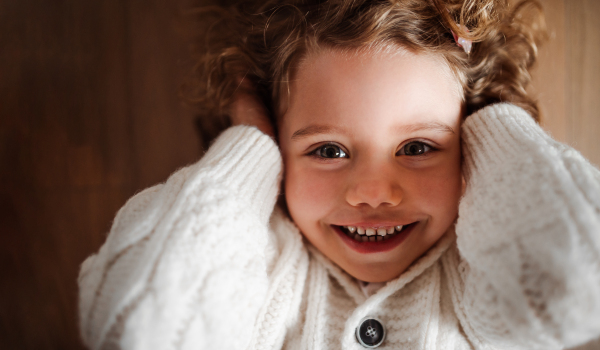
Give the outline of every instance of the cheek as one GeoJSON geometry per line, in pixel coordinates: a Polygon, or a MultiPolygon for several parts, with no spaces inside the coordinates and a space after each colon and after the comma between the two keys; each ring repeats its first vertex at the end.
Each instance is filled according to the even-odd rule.
{"type": "Polygon", "coordinates": [[[436,167],[420,173],[414,176],[412,182],[412,198],[420,203],[420,207],[430,215],[435,223],[443,226],[452,224],[458,212],[458,204],[462,190],[462,178],[460,164],[460,157],[453,157],[436,167]]]}
{"type": "Polygon", "coordinates": [[[338,188],[340,181],[335,181],[336,175],[325,172],[321,172],[314,169],[305,168],[292,161],[285,164],[285,195],[288,208],[292,217],[301,230],[305,231],[310,226],[318,225],[318,221],[330,212],[335,209],[335,205],[338,201],[340,190],[338,188]]]}

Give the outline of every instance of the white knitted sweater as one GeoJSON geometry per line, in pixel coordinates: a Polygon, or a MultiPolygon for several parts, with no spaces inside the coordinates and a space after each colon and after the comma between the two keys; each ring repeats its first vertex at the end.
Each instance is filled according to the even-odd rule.
{"type": "Polygon", "coordinates": [[[355,339],[355,328],[365,315],[379,318],[387,329],[387,337],[380,349],[560,349],[581,344],[600,335],[600,172],[574,150],[553,140],[522,110],[507,103],[490,106],[467,118],[462,128],[466,192],[460,202],[458,224],[406,271],[367,299],[356,281],[304,241],[294,224],[279,209],[274,209],[280,183],[281,159],[276,143],[253,127],[237,126],[224,131],[200,161],[173,174],[168,181],[137,194],[119,211],[105,245],[83,263],[79,277],[81,331],[86,344],[93,349],[364,349],[355,339]]]}

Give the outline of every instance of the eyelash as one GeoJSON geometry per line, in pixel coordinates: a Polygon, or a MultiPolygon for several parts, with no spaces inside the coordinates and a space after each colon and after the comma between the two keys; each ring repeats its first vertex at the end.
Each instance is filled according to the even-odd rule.
{"type": "MultiPolygon", "coordinates": [[[[396,156],[402,156],[402,155],[410,157],[422,157],[426,156],[430,153],[438,150],[437,148],[425,142],[419,141],[411,141],[406,143],[396,152],[396,156]],[[422,154],[410,155],[406,155],[406,147],[413,144],[423,145],[425,149],[422,154]]],[[[334,143],[327,143],[316,148],[307,154],[321,160],[327,160],[345,158],[349,158],[348,153],[340,146],[334,143]],[[318,153],[327,147],[334,147],[339,150],[338,154],[344,154],[340,157],[324,157],[318,154],[318,153]]]]}
{"type": "Polygon", "coordinates": [[[327,160],[345,158],[349,158],[347,153],[343,148],[336,144],[332,143],[326,143],[316,148],[307,154],[310,156],[323,160],[327,160]],[[318,152],[324,149],[326,147],[333,147],[337,148],[340,152],[340,153],[344,155],[343,157],[323,157],[318,154],[318,152]]]}
{"type": "Polygon", "coordinates": [[[396,153],[397,156],[406,155],[404,156],[415,157],[421,157],[426,156],[430,153],[438,150],[437,148],[428,143],[421,141],[420,141],[414,140],[416,141],[411,141],[404,144],[396,153]],[[401,152],[405,152],[405,148],[409,145],[411,145],[412,144],[417,144],[422,145],[427,149],[421,154],[413,155],[409,155],[401,153],[401,152]]]}

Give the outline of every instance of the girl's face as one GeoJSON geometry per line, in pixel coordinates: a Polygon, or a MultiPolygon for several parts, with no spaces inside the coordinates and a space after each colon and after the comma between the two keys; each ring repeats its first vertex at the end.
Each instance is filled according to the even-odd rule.
{"type": "Polygon", "coordinates": [[[306,238],[325,255],[356,279],[369,282],[381,282],[395,278],[435,243],[455,221],[462,189],[460,139],[461,101],[457,84],[448,67],[432,56],[408,53],[394,54],[346,54],[336,51],[325,51],[309,57],[301,64],[291,85],[291,95],[287,111],[280,121],[279,136],[285,167],[285,194],[290,214],[306,238]]]}

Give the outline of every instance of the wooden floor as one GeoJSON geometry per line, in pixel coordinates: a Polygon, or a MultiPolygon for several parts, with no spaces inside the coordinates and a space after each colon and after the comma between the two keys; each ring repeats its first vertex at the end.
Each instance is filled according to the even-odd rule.
{"type": "Polygon", "coordinates": [[[57,0],[50,1],[21,0],[0,2],[0,98],[1,132],[0,249],[0,349],[81,349],[76,323],[77,275],[80,263],[100,246],[118,209],[137,191],[163,180],[176,169],[199,159],[201,152],[191,113],[184,108],[178,97],[178,89],[188,66],[184,59],[188,57],[186,45],[181,41],[175,21],[178,10],[174,1],[128,1],[114,0],[92,1],[57,0]]]}
{"type": "MultiPolygon", "coordinates": [[[[80,263],[101,245],[117,210],[137,191],[163,180],[176,169],[197,160],[201,155],[200,141],[194,128],[193,115],[179,100],[177,90],[189,68],[187,48],[178,28],[178,15],[185,6],[181,1],[157,0],[54,0],[49,0],[0,1],[0,349],[81,349],[77,328],[76,304],[77,296],[76,278],[80,263]]],[[[600,164],[600,2],[596,0],[545,0],[552,39],[543,52],[534,90],[541,100],[545,126],[555,137],[576,147],[596,164],[600,164]]]]}
{"type": "Polygon", "coordinates": [[[541,103],[544,127],[559,141],[565,142],[579,150],[595,165],[600,165],[600,19],[600,0],[541,0],[545,10],[550,39],[540,52],[540,63],[534,74],[534,83],[532,89],[541,103]]]}

